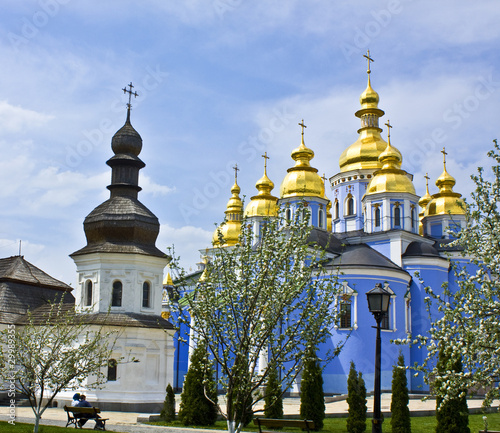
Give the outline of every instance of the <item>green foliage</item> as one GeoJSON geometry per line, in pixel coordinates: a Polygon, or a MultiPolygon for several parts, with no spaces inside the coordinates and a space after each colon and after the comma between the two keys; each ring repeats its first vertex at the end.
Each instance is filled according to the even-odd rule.
{"type": "Polygon", "coordinates": [[[409,397],[407,384],[405,360],[403,355],[400,351],[397,364],[393,367],[392,390],[391,413],[392,415],[390,420],[393,433],[411,433],[411,424],[409,406],[409,397]]]}
{"type": "Polygon", "coordinates": [[[316,430],[321,430],[323,427],[323,421],[325,417],[325,406],[323,388],[323,383],[322,370],[316,354],[316,348],[311,345],[305,355],[302,375],[300,399],[301,403],[300,408],[300,415],[302,419],[308,419],[314,421],[316,430]]]}
{"type": "Polygon", "coordinates": [[[283,418],[283,401],[282,397],[283,393],[279,379],[278,370],[275,363],[270,366],[270,370],[265,390],[264,401],[265,399],[264,412],[264,417],[267,418],[279,419],[283,418]]]}
{"type": "Polygon", "coordinates": [[[348,416],[346,424],[348,433],[363,433],[366,429],[366,414],[367,410],[366,399],[366,388],[361,372],[357,373],[354,362],[351,361],[350,369],[347,382],[348,388],[348,396],[347,400],[348,406],[348,416]]]}
{"type": "MultiPolygon", "coordinates": [[[[465,390],[458,395],[454,396],[447,395],[447,398],[438,397],[436,401],[436,418],[437,422],[436,433],[471,433],[468,424],[468,410],[465,390]]],[[[445,347],[439,351],[439,358],[436,369],[438,373],[447,372],[449,369],[459,373],[462,369],[460,358],[452,359],[445,347]]],[[[436,385],[441,386],[440,382],[445,379],[438,375],[436,379],[436,385]]]]}
{"type": "Polygon", "coordinates": [[[213,377],[213,370],[212,365],[208,358],[206,346],[205,342],[199,341],[191,356],[190,365],[183,386],[180,407],[178,415],[179,420],[185,425],[209,426],[214,424],[217,418],[217,406],[216,408],[217,396],[216,389],[213,377]]]}
{"type": "MultiPolygon", "coordinates": [[[[295,380],[304,356],[304,342],[308,341],[315,346],[326,341],[337,320],[338,312],[331,307],[340,291],[336,269],[325,269],[324,264],[327,260],[324,249],[308,240],[312,229],[308,224],[308,210],[304,209],[305,219],[302,210],[295,213],[296,218],[289,222],[280,215],[261,222],[258,243],[255,238],[252,221],[243,218],[239,244],[225,247],[221,231],[219,238],[220,246],[208,251],[206,268],[196,287],[179,287],[180,291],[189,293],[179,301],[179,321],[186,325],[207,342],[208,350],[220,369],[219,386],[226,392],[227,406],[224,414],[231,432],[239,430],[242,426],[241,419],[248,409],[265,397],[258,392],[267,383],[270,370],[257,371],[258,360],[264,351],[269,353],[269,365],[274,365],[281,370],[282,389],[289,389],[295,380]],[[247,367],[243,374],[242,364],[247,367]]],[[[342,340],[322,359],[325,364],[338,355],[346,340],[342,340]]],[[[182,270],[176,269],[180,276],[179,281],[185,281],[182,270]]],[[[170,267],[175,268],[175,260],[170,267]]]]}
{"type": "Polygon", "coordinates": [[[166,396],[164,402],[163,408],[160,415],[161,419],[167,422],[175,421],[175,397],[174,392],[170,383],[169,383],[166,389],[166,396]]]}

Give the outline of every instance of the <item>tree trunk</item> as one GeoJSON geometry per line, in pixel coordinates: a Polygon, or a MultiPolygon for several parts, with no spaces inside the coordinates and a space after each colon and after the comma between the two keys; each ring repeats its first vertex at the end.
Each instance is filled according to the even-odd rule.
{"type": "Polygon", "coordinates": [[[235,433],[235,428],[236,424],[234,420],[227,420],[227,423],[228,433],[235,433]]]}
{"type": "Polygon", "coordinates": [[[34,426],[33,433],[38,433],[39,428],[40,416],[39,414],[35,414],[35,422],[34,426]]]}

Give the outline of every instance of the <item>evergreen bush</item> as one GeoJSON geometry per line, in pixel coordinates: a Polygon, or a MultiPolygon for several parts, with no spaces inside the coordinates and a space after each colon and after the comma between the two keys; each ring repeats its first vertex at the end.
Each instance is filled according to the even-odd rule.
{"type": "Polygon", "coordinates": [[[405,363],[403,354],[400,351],[397,364],[393,366],[391,411],[392,415],[391,419],[392,433],[411,433],[411,424],[410,413],[408,405],[409,401],[405,363]]]}
{"type": "Polygon", "coordinates": [[[217,406],[216,408],[217,395],[213,372],[212,363],[209,361],[206,346],[203,342],[199,342],[197,346],[194,350],[190,360],[190,365],[184,382],[178,418],[185,425],[193,425],[206,426],[213,425],[217,418],[217,406]],[[209,399],[205,396],[205,392],[209,399]]]}
{"type": "Polygon", "coordinates": [[[366,388],[361,372],[357,373],[355,367],[355,363],[351,361],[347,384],[348,388],[348,396],[347,400],[348,406],[347,431],[350,433],[363,433],[366,429],[366,414],[367,410],[366,401],[366,388]]]}
{"type": "Polygon", "coordinates": [[[316,354],[316,347],[310,346],[309,350],[306,350],[302,375],[300,395],[301,400],[300,415],[302,419],[308,419],[314,421],[316,431],[322,429],[325,416],[325,406],[323,388],[322,370],[316,354]]]}
{"type": "Polygon", "coordinates": [[[162,410],[160,415],[162,420],[167,422],[171,422],[175,420],[175,396],[172,387],[169,383],[166,389],[166,395],[162,410]]]}
{"type": "MultiPolygon", "coordinates": [[[[437,419],[436,433],[470,433],[468,415],[468,409],[465,390],[459,396],[451,397],[444,402],[442,397],[436,398],[436,421],[437,419]]],[[[437,372],[446,372],[453,371],[459,374],[462,370],[462,364],[460,359],[452,360],[445,350],[441,349],[439,353],[439,358],[436,367],[437,372]]],[[[440,380],[438,375],[436,382],[440,380]]]]}
{"type": "Polygon", "coordinates": [[[283,404],[281,384],[279,380],[278,370],[276,363],[272,363],[269,368],[270,370],[265,390],[264,401],[265,401],[264,410],[264,417],[268,418],[279,419],[283,418],[283,404]]]}

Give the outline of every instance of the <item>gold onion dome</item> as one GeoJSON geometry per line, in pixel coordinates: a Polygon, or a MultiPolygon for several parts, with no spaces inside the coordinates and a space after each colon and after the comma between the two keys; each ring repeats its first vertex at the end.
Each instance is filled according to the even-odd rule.
{"type": "Polygon", "coordinates": [[[174,285],[171,277],[170,272],[167,272],[167,274],[164,279],[163,281],[163,285],[172,286],[174,285]]]}
{"type": "Polygon", "coordinates": [[[243,210],[243,205],[239,195],[241,190],[237,183],[237,166],[235,166],[235,182],[231,189],[232,195],[227,204],[227,207],[225,213],[225,220],[215,231],[213,235],[212,242],[214,246],[219,246],[221,245],[219,233],[221,234],[224,240],[223,246],[232,246],[238,243],[239,238],[241,231],[241,225],[243,210]]]}
{"type": "Polygon", "coordinates": [[[429,180],[428,174],[427,172],[425,177],[426,181],[426,192],[420,199],[418,203],[421,208],[425,210],[428,204],[432,199],[432,197],[429,192],[428,183],[428,178],[429,180]]]}
{"type": "Polygon", "coordinates": [[[446,169],[446,152],[443,147],[443,162],[444,168],[443,172],[435,182],[440,191],[437,193],[432,195],[432,200],[428,203],[425,216],[450,214],[455,215],[465,215],[465,203],[461,198],[461,194],[453,191],[453,187],[456,182],[455,178],[448,173],[446,169]]]}
{"type": "Polygon", "coordinates": [[[264,175],[257,181],[256,186],[258,194],[252,197],[246,208],[244,213],[245,217],[263,217],[276,216],[278,212],[277,203],[278,198],[270,194],[274,187],[274,183],[267,177],[267,158],[267,151],[263,156],[265,161],[264,170],[264,175]]]}
{"type": "MultiPolygon", "coordinates": [[[[379,161],[382,166],[382,168],[374,173],[374,176],[368,185],[366,195],[389,192],[416,194],[414,186],[406,171],[401,170],[402,156],[398,149],[392,146],[390,142],[390,133],[389,133],[386,149],[380,154],[379,161]]],[[[387,125],[390,131],[391,126],[388,121],[387,125]]]]}
{"type": "Polygon", "coordinates": [[[292,151],[291,156],[295,161],[295,166],[288,169],[287,174],[281,183],[280,192],[280,198],[312,196],[324,198],[325,194],[325,189],[323,179],[317,174],[318,170],[310,165],[310,160],[314,158],[314,151],[304,145],[304,128],[306,127],[303,122],[298,124],[302,127],[302,136],[300,146],[292,151]]]}
{"type": "Polygon", "coordinates": [[[379,134],[383,131],[379,127],[379,118],[384,115],[384,111],[378,108],[379,99],[379,95],[371,86],[370,74],[371,72],[369,62],[373,61],[369,56],[368,50],[368,56],[364,55],[368,60],[368,82],[367,87],[360,97],[361,109],[354,114],[361,119],[361,127],[358,131],[358,139],[342,153],[339,159],[339,165],[342,172],[361,169],[379,169],[381,166],[378,157],[385,149],[387,144],[379,134]]]}

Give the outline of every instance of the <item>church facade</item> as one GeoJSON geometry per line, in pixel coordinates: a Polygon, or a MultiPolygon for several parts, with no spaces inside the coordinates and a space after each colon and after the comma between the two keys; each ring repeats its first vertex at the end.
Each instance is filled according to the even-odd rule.
{"type": "MultiPolygon", "coordinates": [[[[284,176],[278,192],[273,192],[274,184],[267,175],[267,155],[262,155],[265,159],[264,174],[256,183],[257,192],[244,209],[239,195],[241,191],[235,179],[225,213],[225,221],[213,235],[213,247],[220,247],[218,233],[223,235],[226,247],[237,243],[243,215],[252,226],[257,239],[264,219],[277,215],[281,209],[289,219],[305,202],[310,212],[310,224],[313,236],[333,239],[328,246],[329,268],[338,273],[342,291],[332,308],[339,309],[340,319],[329,342],[319,349],[319,356],[349,334],[348,340],[339,356],[323,369],[324,393],[341,394],[347,392],[347,377],[352,360],[364,376],[368,391],[373,390],[375,346],[375,321],[368,309],[366,293],[379,283],[392,294],[390,308],[382,323],[382,347],[381,374],[383,390],[390,390],[393,367],[401,350],[408,366],[421,363],[426,354],[425,348],[393,345],[390,340],[404,339],[411,335],[425,334],[430,325],[426,307],[424,285],[430,285],[436,292],[445,283],[454,288],[452,261],[465,262],[466,258],[446,246],[452,239],[452,232],[459,230],[466,222],[461,194],[452,191],[456,181],[446,170],[446,153],[443,148],[443,174],[435,181],[439,191],[430,195],[427,178],[426,194],[420,198],[416,193],[412,175],[401,168],[403,156],[390,139],[390,125],[387,121],[387,141],[382,136],[381,118],[385,113],[379,106],[379,96],[372,86],[368,67],[368,84],[360,99],[361,108],[355,113],[361,123],[356,141],[345,149],[339,157],[338,168],[332,167],[333,176],[321,178],[312,162],[315,152],[305,144],[303,120],[300,145],[290,153],[294,163],[284,176]]],[[[188,367],[188,344],[176,341],[176,359],[173,385],[179,390],[188,367]]],[[[416,393],[428,390],[421,377],[408,373],[409,390],[416,393]]],[[[300,377],[295,388],[291,392],[300,391],[300,377]]],[[[194,283],[201,273],[192,274],[194,283]]],[[[210,249],[200,252],[210,255],[210,249]]]]}

